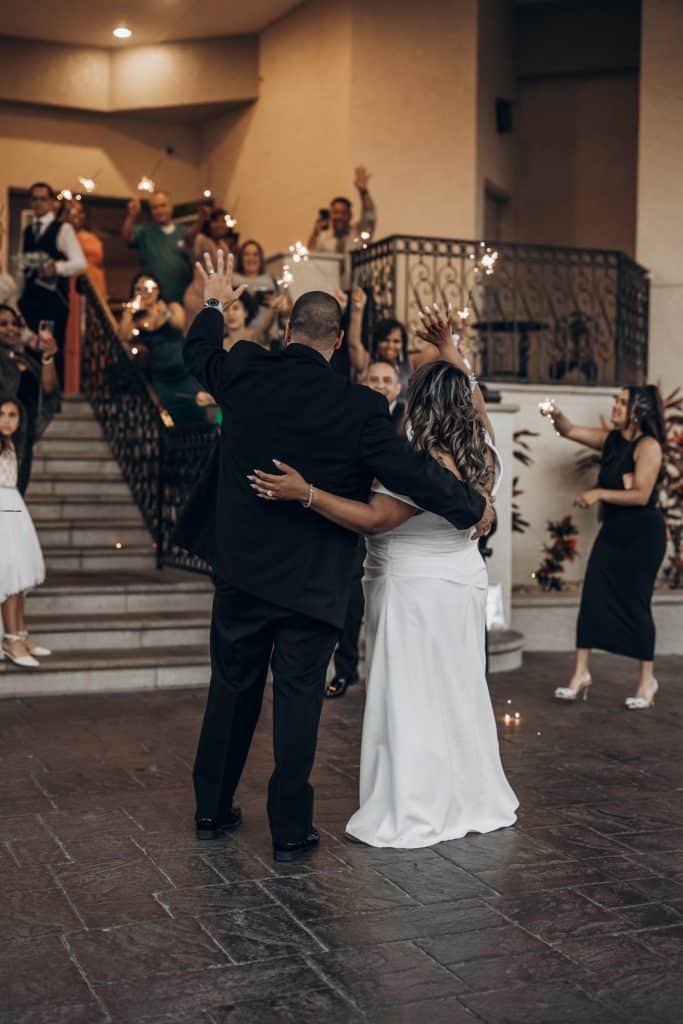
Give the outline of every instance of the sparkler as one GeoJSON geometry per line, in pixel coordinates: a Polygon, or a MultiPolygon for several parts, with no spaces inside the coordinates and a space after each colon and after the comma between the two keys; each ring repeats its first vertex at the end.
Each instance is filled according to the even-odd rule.
{"type": "Polygon", "coordinates": [[[282,278],[277,281],[278,286],[286,290],[293,281],[293,275],[290,268],[289,264],[283,264],[283,274],[282,278]]]}
{"type": "Polygon", "coordinates": [[[143,174],[137,184],[137,190],[143,192],[152,194],[155,190],[155,182],[149,177],[143,174]]]}
{"type": "Polygon", "coordinates": [[[291,253],[293,261],[298,263],[307,260],[309,255],[307,247],[300,241],[296,241],[293,245],[289,247],[289,252],[291,253]]]}

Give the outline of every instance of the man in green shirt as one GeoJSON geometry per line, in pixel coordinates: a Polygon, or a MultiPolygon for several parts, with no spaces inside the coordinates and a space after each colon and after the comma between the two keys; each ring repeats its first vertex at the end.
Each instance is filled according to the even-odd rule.
{"type": "Polygon", "coordinates": [[[153,222],[140,225],[136,224],[141,208],[140,198],[134,198],[129,202],[127,215],[122,227],[122,237],[133,247],[137,248],[142,269],[159,280],[163,297],[168,302],[183,302],[184,293],[192,278],[192,271],[185,246],[185,226],[173,222],[173,205],[168,194],[157,190],[150,197],[149,203],[153,222]]]}

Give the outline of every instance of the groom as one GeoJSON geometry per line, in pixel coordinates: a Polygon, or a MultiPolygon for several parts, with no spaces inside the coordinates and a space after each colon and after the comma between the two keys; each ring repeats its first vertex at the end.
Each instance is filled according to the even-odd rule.
{"type": "Polygon", "coordinates": [[[211,682],[194,768],[197,837],[209,840],[241,824],[241,815],[233,800],[260,712],[269,662],[273,673],[273,732],[275,768],[268,787],[268,810],[275,860],[294,860],[315,848],[320,838],[313,826],[313,789],[308,780],[314,760],[327,666],[346,614],[358,537],[301,506],[259,501],[246,478],[256,468],[267,468],[275,457],[295,467],[317,486],[366,502],[375,476],[393,491],[410,495],[419,506],[441,515],[459,529],[477,525],[477,533],[487,532],[491,522],[491,506],[478,492],[396,437],[383,396],[332,373],[328,363],[342,341],[340,306],[332,296],[318,291],[304,294],[294,305],[282,354],[274,354],[249,341],[240,341],[227,353],[222,346],[224,313],[243,291],[232,287],[233,256],[218,253],[216,268],[205,256],[205,307],[190,328],[185,347],[186,366],[221,405],[223,428],[210,468],[189,500],[176,535],[176,542],[211,562],[216,583],[211,631],[211,682]]]}

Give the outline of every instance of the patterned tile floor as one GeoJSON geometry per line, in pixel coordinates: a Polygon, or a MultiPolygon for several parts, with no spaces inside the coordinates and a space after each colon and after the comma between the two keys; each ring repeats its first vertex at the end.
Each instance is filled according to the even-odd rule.
{"type": "Polygon", "coordinates": [[[270,709],[267,702],[240,796],[246,822],[239,835],[200,845],[193,836],[190,767],[204,696],[195,691],[0,701],[0,984],[3,1024],[250,1024],[371,1022],[375,1024],[606,1024],[620,1021],[657,1024],[681,1021],[683,943],[683,782],[681,658],[660,659],[661,695],[652,713],[628,713],[620,705],[630,690],[629,663],[606,655],[595,658],[593,695],[586,706],[558,706],[550,699],[553,686],[565,680],[568,658],[555,655],[529,655],[522,670],[492,679],[505,767],[522,803],[516,828],[413,852],[377,851],[347,845],[341,837],[355,798],[363,694],[360,687],[325,707],[316,777],[316,821],[323,831],[322,849],[303,865],[273,865],[264,812],[264,786],[270,767],[270,709]],[[520,712],[520,724],[504,725],[504,712],[520,712]]]}

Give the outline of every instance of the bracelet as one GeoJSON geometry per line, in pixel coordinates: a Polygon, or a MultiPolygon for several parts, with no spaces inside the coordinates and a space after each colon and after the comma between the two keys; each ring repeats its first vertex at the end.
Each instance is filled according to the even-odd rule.
{"type": "Polygon", "coordinates": [[[53,363],[54,361],[54,356],[44,356],[41,358],[41,362],[43,366],[49,365],[53,363]]]}
{"type": "Polygon", "coordinates": [[[311,482],[309,485],[309,493],[308,498],[306,502],[302,503],[303,508],[307,510],[312,507],[314,491],[314,487],[311,482]]]}
{"type": "Polygon", "coordinates": [[[472,373],[468,375],[468,379],[470,386],[472,392],[478,384],[478,379],[476,374],[472,373]]]}

